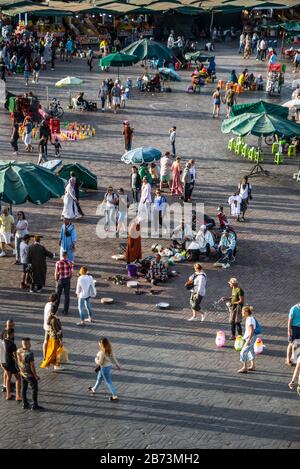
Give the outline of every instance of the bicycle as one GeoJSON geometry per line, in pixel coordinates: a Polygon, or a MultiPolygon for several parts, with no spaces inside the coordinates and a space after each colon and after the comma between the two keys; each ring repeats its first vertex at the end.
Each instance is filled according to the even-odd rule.
{"type": "Polygon", "coordinates": [[[52,117],[56,118],[60,118],[63,117],[64,113],[64,111],[60,104],[60,102],[57,98],[53,98],[49,105],[49,111],[52,117]]]}

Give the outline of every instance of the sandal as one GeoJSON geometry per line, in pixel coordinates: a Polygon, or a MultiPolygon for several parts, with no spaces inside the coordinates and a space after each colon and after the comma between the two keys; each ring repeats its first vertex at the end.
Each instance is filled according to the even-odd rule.
{"type": "Polygon", "coordinates": [[[248,370],[244,369],[241,369],[237,371],[237,373],[241,373],[244,374],[248,373],[248,370]]]}

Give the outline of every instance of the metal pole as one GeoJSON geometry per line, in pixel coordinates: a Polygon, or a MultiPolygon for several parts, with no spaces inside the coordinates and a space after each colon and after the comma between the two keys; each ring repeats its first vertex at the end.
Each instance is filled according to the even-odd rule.
{"type": "Polygon", "coordinates": [[[24,20],[25,26],[27,26],[28,22],[28,15],[29,14],[25,13],[25,22],[24,20]]]}

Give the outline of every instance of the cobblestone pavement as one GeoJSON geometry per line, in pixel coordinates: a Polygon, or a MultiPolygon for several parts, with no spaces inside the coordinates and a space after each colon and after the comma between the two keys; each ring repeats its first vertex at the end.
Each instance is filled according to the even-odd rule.
{"type": "MultiPolygon", "coordinates": [[[[99,296],[111,296],[116,300],[112,307],[101,305],[99,297],[92,302],[97,322],[82,330],[75,326],[78,316],[74,292],[72,296],[70,316],[62,318],[65,343],[70,352],[70,362],[60,375],[44,370],[40,371],[40,402],[47,410],[39,414],[24,411],[14,402],[1,398],[1,448],[211,448],[300,448],[299,423],[299,397],[287,387],[292,370],[285,367],[287,313],[291,305],[299,301],[299,245],[300,227],[299,204],[300,185],[291,179],[297,165],[295,159],[280,167],[265,163],[272,175],[253,179],[253,198],[246,223],[239,226],[239,250],[236,264],[228,271],[218,270],[210,263],[203,263],[209,279],[207,293],[203,306],[210,312],[212,302],[227,293],[226,282],[234,274],[245,289],[247,303],[252,304],[263,327],[264,353],[257,358],[257,373],[238,376],[239,357],[228,341],[224,348],[217,349],[214,342],[216,330],[229,330],[226,313],[210,313],[205,322],[189,322],[188,292],[182,287],[193,266],[186,264],[178,266],[179,276],[164,287],[160,297],[147,294],[137,297],[125,287],[113,287],[104,279],[115,272],[125,274],[124,265],[110,259],[118,247],[118,240],[99,240],[95,234],[97,205],[108,183],[128,188],[128,168],[119,161],[123,152],[122,119],[129,119],[135,128],[134,145],[154,145],[165,151],[168,147],[168,128],[177,124],[177,152],[185,159],[196,158],[198,179],[195,194],[196,201],[205,202],[206,212],[215,217],[217,204],[225,203],[242,176],[252,167],[249,162],[229,154],[226,149],[228,137],[220,133],[220,121],[211,118],[211,95],[214,87],[210,84],[197,96],[185,94],[189,73],[183,72],[183,82],[172,85],[173,92],[156,95],[134,95],[127,108],[116,115],[112,113],[66,114],[65,119],[95,124],[97,136],[83,142],[63,144],[63,162],[79,161],[97,173],[100,191],[81,200],[86,217],[76,223],[78,237],[77,264],[86,263],[98,282],[99,296]],[[111,338],[123,369],[112,373],[121,401],[111,404],[104,384],[96,396],[89,396],[87,389],[94,381],[94,357],[97,351],[97,340],[102,334],[111,338]],[[159,298],[172,304],[169,311],[158,311],[155,306],[159,298]]],[[[41,361],[43,306],[54,285],[53,274],[54,263],[49,261],[47,287],[41,295],[19,291],[20,268],[8,257],[0,261],[1,323],[9,317],[15,317],[17,342],[25,335],[31,336],[37,364],[41,361]]],[[[48,84],[50,96],[61,97],[66,108],[68,92],[54,90],[53,83],[68,74],[81,76],[85,81],[82,88],[90,98],[97,98],[99,80],[108,75],[98,72],[96,62],[93,72],[89,75],[85,62],[78,59],[71,65],[58,63],[55,71],[46,71],[34,90],[44,99],[48,84]]],[[[60,224],[61,200],[52,200],[43,206],[26,205],[24,209],[28,217],[31,231],[44,233],[43,243],[51,250],[56,251],[60,224]]],[[[265,65],[258,64],[252,59],[246,62],[229,46],[223,46],[217,52],[218,78],[227,77],[230,69],[248,66],[255,70],[265,71],[265,65]]],[[[8,114],[1,112],[1,157],[11,159],[9,119],[8,114]]],[[[25,90],[22,76],[7,79],[10,91],[25,90]]],[[[283,96],[272,100],[283,102],[289,99],[292,76],[289,71],[283,96]]],[[[246,102],[266,95],[252,92],[245,94],[237,101],[246,102]]],[[[122,70],[121,78],[136,77],[139,69],[122,70]]],[[[144,255],[150,254],[151,241],[143,243],[144,255]]],[[[25,153],[20,152],[20,161],[29,159],[25,153]]]]}

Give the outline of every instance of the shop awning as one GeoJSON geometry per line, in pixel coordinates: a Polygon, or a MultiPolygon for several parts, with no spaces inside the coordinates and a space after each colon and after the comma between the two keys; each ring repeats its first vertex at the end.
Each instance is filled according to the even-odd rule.
{"type": "Polygon", "coordinates": [[[300,22],[287,22],[285,23],[281,23],[279,26],[280,28],[285,30],[286,32],[291,33],[300,33],[300,22]]]}
{"type": "Polygon", "coordinates": [[[13,8],[4,11],[7,16],[15,16],[19,14],[26,13],[36,16],[73,16],[73,12],[66,10],[59,10],[47,8],[41,8],[41,5],[35,5],[33,6],[31,5],[29,6],[13,8]]]}

